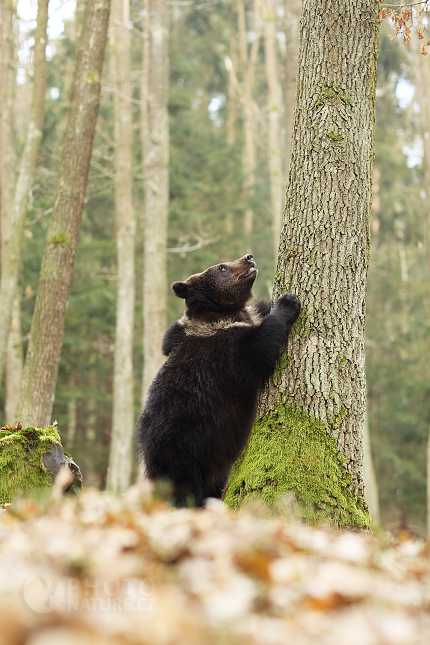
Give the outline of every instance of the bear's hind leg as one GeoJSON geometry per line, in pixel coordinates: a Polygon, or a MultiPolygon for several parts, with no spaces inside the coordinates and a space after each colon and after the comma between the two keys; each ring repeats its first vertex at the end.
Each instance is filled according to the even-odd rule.
{"type": "Polygon", "coordinates": [[[227,485],[229,477],[230,477],[231,467],[228,468],[223,474],[217,475],[214,481],[204,487],[204,498],[213,497],[211,498],[222,499],[223,493],[227,485]]]}
{"type": "Polygon", "coordinates": [[[173,504],[176,508],[189,507],[195,507],[199,508],[203,507],[205,495],[204,495],[201,475],[197,472],[188,472],[187,474],[179,477],[175,477],[173,493],[173,504]]]}

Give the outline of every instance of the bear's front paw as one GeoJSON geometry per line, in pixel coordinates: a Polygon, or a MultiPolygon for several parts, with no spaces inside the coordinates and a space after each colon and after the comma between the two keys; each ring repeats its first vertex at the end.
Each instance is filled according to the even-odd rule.
{"type": "Polygon", "coordinates": [[[294,321],[296,320],[300,313],[301,305],[299,298],[295,294],[291,293],[287,293],[278,297],[275,304],[275,308],[281,307],[289,309],[291,313],[294,321]]]}

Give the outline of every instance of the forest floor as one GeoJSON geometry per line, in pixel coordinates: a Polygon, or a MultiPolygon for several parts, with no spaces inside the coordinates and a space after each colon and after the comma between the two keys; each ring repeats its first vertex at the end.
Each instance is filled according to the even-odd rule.
{"type": "Polygon", "coordinates": [[[113,496],[88,489],[76,498],[62,497],[55,491],[43,500],[22,499],[0,512],[0,645],[66,645],[243,645],[410,645],[430,643],[430,551],[423,541],[407,540],[396,544],[392,539],[306,526],[297,521],[265,516],[258,506],[236,514],[214,499],[205,510],[186,509],[175,510],[154,498],[149,484],[131,488],[124,496],[113,496]]]}

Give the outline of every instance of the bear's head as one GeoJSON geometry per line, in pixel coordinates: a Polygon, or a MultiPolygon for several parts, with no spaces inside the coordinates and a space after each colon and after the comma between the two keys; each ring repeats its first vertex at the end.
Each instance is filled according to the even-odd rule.
{"type": "Polygon", "coordinates": [[[172,289],[177,297],[185,299],[187,312],[196,314],[206,312],[234,313],[240,311],[253,295],[252,287],[258,273],[252,255],[248,254],[232,262],[222,263],[210,267],[201,273],[192,275],[183,282],[178,281],[172,284],[172,289]]]}

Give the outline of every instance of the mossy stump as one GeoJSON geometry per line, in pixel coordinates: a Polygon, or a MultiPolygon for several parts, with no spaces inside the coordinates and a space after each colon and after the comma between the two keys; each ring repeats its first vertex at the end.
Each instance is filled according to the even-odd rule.
{"type": "Polygon", "coordinates": [[[0,430],[0,506],[9,503],[16,497],[31,493],[37,492],[51,488],[56,476],[62,465],[68,465],[75,477],[67,489],[67,492],[76,492],[82,488],[82,478],[78,465],[64,452],[57,429],[53,426],[43,429],[30,427],[22,428],[17,424],[17,427],[7,426],[0,430]]]}

